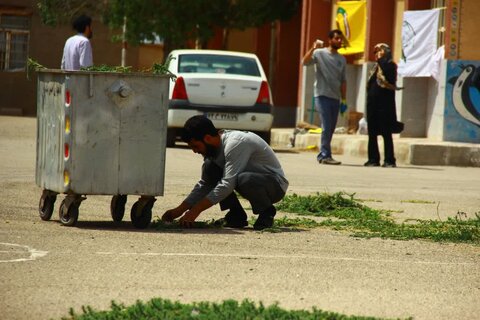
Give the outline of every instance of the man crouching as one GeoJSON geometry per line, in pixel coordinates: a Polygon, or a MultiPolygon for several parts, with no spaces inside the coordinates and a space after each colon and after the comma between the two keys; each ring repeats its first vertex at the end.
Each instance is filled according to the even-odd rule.
{"type": "Polygon", "coordinates": [[[242,228],[248,225],[247,216],[236,195],[235,191],[250,202],[253,211],[258,217],[254,225],[254,230],[261,230],[272,227],[276,210],[273,204],[281,200],[285,195],[289,183],[277,158],[270,146],[261,138],[254,133],[231,130],[219,131],[206,116],[194,116],[187,120],[183,128],[182,140],[187,143],[194,153],[200,153],[204,158],[201,178],[184,201],[177,207],[166,211],[161,219],[170,222],[181,216],[179,221],[182,226],[191,227],[199,214],[219,202],[221,210],[229,210],[224,218],[224,226],[234,228],[242,228]]]}

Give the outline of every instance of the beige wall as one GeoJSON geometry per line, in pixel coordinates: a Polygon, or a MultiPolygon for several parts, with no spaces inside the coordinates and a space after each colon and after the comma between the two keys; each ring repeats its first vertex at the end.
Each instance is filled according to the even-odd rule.
{"type": "Polygon", "coordinates": [[[228,45],[228,50],[244,52],[254,53],[256,46],[256,29],[249,28],[243,31],[237,30],[232,30],[229,36],[228,42],[227,47],[228,45]]]}
{"type": "Polygon", "coordinates": [[[143,70],[151,68],[154,63],[162,63],[164,56],[163,49],[163,45],[146,44],[139,46],[138,51],[138,69],[143,70]]]}

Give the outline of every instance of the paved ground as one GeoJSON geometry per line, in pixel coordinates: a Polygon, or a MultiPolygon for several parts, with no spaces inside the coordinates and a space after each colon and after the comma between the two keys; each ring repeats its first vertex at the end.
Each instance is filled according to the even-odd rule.
{"type": "MultiPolygon", "coordinates": [[[[295,232],[263,233],[251,230],[197,230],[161,232],[150,229],[143,231],[134,230],[129,221],[118,224],[111,222],[109,211],[110,198],[105,196],[90,196],[81,204],[79,221],[76,227],[62,227],[57,220],[57,207],[52,222],[43,222],[38,216],[38,203],[41,191],[34,183],[35,161],[35,118],[0,117],[0,319],[58,319],[68,313],[68,308],[89,305],[101,309],[107,308],[112,300],[129,304],[138,299],[144,300],[159,297],[183,301],[219,301],[230,298],[240,300],[247,298],[268,304],[277,302],[284,308],[316,308],[348,314],[384,317],[413,317],[417,319],[477,319],[480,312],[480,247],[466,244],[441,244],[424,241],[401,241],[351,238],[348,234],[322,229],[295,232]]],[[[395,169],[361,167],[365,159],[352,157],[337,157],[345,163],[339,167],[318,165],[312,153],[278,152],[279,157],[291,182],[290,193],[307,194],[319,191],[339,191],[354,192],[370,206],[398,210],[396,218],[446,219],[460,211],[472,214],[480,209],[480,170],[476,168],[413,166],[404,165],[395,169]],[[409,200],[423,200],[414,204],[409,200]]],[[[185,148],[167,149],[165,193],[154,205],[154,215],[159,215],[182,200],[198,177],[201,159],[185,148]]],[[[216,208],[202,215],[205,220],[221,214],[216,208]]],[[[127,203],[127,213],[133,201],[132,196],[127,203]]]]}

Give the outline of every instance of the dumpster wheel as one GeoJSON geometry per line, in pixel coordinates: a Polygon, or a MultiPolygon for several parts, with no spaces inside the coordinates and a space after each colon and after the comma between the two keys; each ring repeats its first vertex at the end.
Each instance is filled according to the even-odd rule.
{"type": "Polygon", "coordinates": [[[146,197],[142,196],[137,202],[135,202],[131,209],[131,221],[134,226],[139,229],[144,229],[148,227],[151,221],[152,217],[152,209],[153,205],[156,200],[154,197],[146,197]]]}
{"type": "Polygon", "coordinates": [[[68,195],[61,203],[59,210],[59,214],[60,222],[65,226],[72,226],[76,224],[78,220],[79,212],[79,207],[82,201],[87,198],[79,195],[68,195]]]}
{"type": "Polygon", "coordinates": [[[54,204],[56,200],[57,193],[53,192],[49,190],[43,190],[39,203],[39,214],[41,219],[45,221],[49,221],[53,213],[54,208],[54,204]]]}
{"type": "Polygon", "coordinates": [[[110,209],[111,209],[111,214],[113,221],[117,222],[121,222],[124,216],[125,210],[125,206],[127,199],[127,195],[115,195],[112,197],[110,209]]]}

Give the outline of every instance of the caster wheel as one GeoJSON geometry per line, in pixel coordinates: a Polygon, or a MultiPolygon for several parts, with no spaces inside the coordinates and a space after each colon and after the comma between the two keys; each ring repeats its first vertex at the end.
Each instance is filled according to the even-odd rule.
{"type": "Polygon", "coordinates": [[[116,195],[112,197],[110,209],[111,210],[111,214],[113,221],[117,222],[121,222],[124,216],[125,210],[125,206],[127,199],[127,195],[116,195]]]}
{"type": "Polygon", "coordinates": [[[48,195],[48,193],[44,192],[41,197],[39,203],[39,214],[41,219],[45,221],[49,221],[53,213],[54,208],[54,204],[56,200],[56,195],[48,195]]]}
{"type": "Polygon", "coordinates": [[[146,202],[137,201],[133,204],[131,211],[131,221],[134,226],[139,229],[144,229],[148,227],[151,221],[152,217],[152,209],[154,200],[150,200],[146,202]]]}
{"type": "Polygon", "coordinates": [[[64,199],[61,204],[59,210],[59,214],[60,222],[65,226],[71,226],[75,225],[78,220],[79,212],[79,204],[74,203],[74,202],[67,206],[65,199],[64,199]]]}

